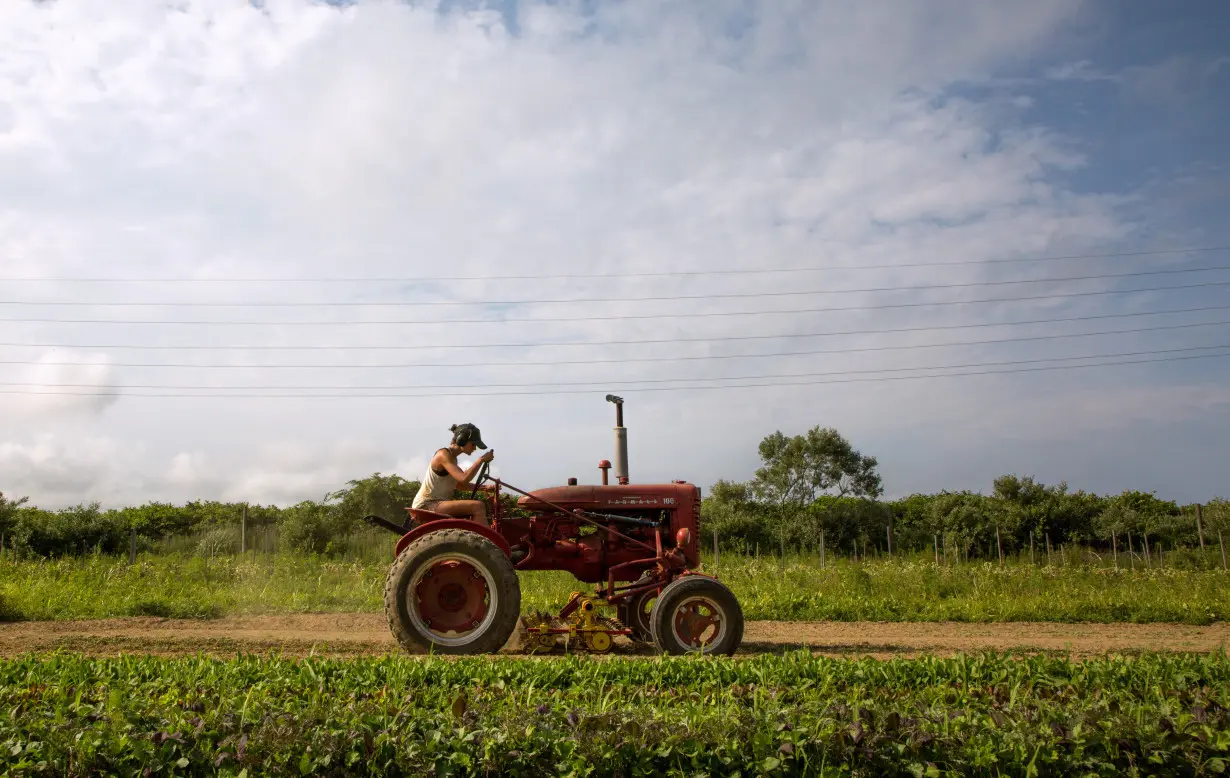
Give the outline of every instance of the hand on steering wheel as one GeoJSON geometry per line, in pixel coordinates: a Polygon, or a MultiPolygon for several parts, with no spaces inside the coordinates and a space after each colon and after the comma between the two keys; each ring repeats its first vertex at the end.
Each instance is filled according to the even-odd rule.
{"type": "Polygon", "coordinates": [[[476,499],[480,486],[489,479],[490,459],[486,459],[483,463],[475,480],[470,496],[471,501],[476,499]]]}

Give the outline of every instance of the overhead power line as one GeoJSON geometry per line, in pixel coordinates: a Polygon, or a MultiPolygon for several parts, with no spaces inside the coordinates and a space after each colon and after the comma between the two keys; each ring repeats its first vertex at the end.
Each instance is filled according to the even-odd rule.
{"type": "MultiPolygon", "coordinates": [[[[742,316],[794,315],[847,309],[821,308],[795,308],[752,311],[708,311],[677,313],[661,312],[642,314],[622,314],[590,316],[515,317],[468,319],[430,319],[402,321],[333,322],[325,321],[316,322],[240,321],[155,321],[97,320],[34,318],[0,318],[0,322],[31,323],[106,323],[129,324],[174,324],[291,325],[368,324],[373,323],[442,325],[466,324],[548,323],[671,319],[685,318],[689,319],[742,316]]],[[[1207,306],[1198,308],[1180,309],[1170,312],[1186,312],[1219,309],[1224,306],[1207,306]]],[[[1050,299],[1046,298],[1009,298],[1014,299],[1050,299]]],[[[1135,291],[1155,291],[1151,290],[1130,290],[1135,291]]]]}
{"type": "MultiPolygon", "coordinates": [[[[820,332],[732,336],[720,336],[705,338],[680,338],[622,341],[593,341],[584,343],[504,344],[501,346],[620,345],[694,342],[716,342],[884,334],[1059,323],[1226,310],[1230,309],[1230,305],[1217,305],[1163,310],[1000,322],[983,322],[915,327],[850,330],[832,330],[820,332]]],[[[0,343],[0,347],[138,350],[276,351],[319,351],[323,350],[370,351],[393,351],[414,350],[422,347],[407,344],[385,345],[346,344],[338,345],[284,345],[138,344],[33,343],[0,343]]],[[[519,362],[471,363],[462,366],[485,366],[511,364],[545,364],[549,363],[519,362]]],[[[608,360],[613,362],[666,360],[671,358],[645,360],[621,358],[608,360]]],[[[421,366],[460,366],[454,363],[434,365],[426,363],[421,366]]],[[[551,362],[550,364],[577,364],[589,361],[573,362],[551,362]]],[[[1203,323],[1179,326],[1205,326],[1203,323]]],[[[1142,330],[1122,330],[1117,332],[1133,332],[1142,330]]],[[[483,347],[502,347],[498,344],[483,347]]]]}
{"type": "Polygon", "coordinates": [[[857,265],[751,268],[722,268],[699,270],[620,272],[607,273],[470,276],[366,277],[235,277],[217,278],[195,277],[190,278],[162,277],[130,278],[85,277],[81,278],[16,276],[0,277],[0,281],[13,282],[96,283],[387,283],[530,280],[547,280],[589,278],[604,279],[655,277],[822,272],[840,272],[879,269],[961,266],[1061,261],[1216,252],[1230,250],[1230,245],[1205,247],[1031,257],[1018,257],[938,262],[882,263],[857,265]]]}
{"type": "MultiPolygon", "coordinates": [[[[554,386],[629,386],[639,384],[690,383],[712,381],[736,381],[825,377],[978,368],[1116,358],[1230,349],[1230,343],[1217,345],[1060,357],[1050,357],[955,364],[884,368],[725,376],[652,378],[570,381],[547,381],[496,383],[483,383],[484,388],[520,388],[554,386]]],[[[307,391],[334,390],[374,390],[467,388],[471,385],[454,385],[430,383],[375,386],[331,385],[254,385],[232,386],[147,384],[122,384],[115,387],[124,389],[195,390],[284,390],[307,391]]],[[[25,382],[2,382],[0,386],[19,386],[56,388],[95,387],[99,384],[65,383],[50,384],[25,382]]]]}
{"type": "Polygon", "coordinates": [[[114,302],[87,300],[64,301],[0,300],[0,305],[21,306],[84,307],[266,308],[385,307],[495,306],[630,302],[660,302],[690,300],[741,299],[799,296],[899,292],[919,292],[950,289],[1116,279],[1158,275],[1170,275],[1230,270],[1230,264],[1197,268],[1173,268],[1159,270],[1035,279],[1019,279],[923,285],[837,289],[791,290],[786,291],[664,295],[632,297],[549,298],[512,300],[440,300],[315,302],[293,301],[238,301],[234,302],[192,301],[165,302],[135,301],[114,302]]]}
{"type": "MultiPolygon", "coordinates": [[[[1026,372],[1071,370],[1113,366],[1162,363],[1179,361],[1230,357],[1230,353],[1151,358],[1070,365],[1052,365],[1008,368],[999,370],[896,376],[884,376],[736,384],[719,384],[705,386],[635,387],[622,391],[629,392],[701,391],[708,390],[760,388],[764,387],[777,388],[787,386],[896,381],[1006,374],[1026,372]]],[[[364,394],[235,394],[225,393],[193,394],[173,393],[159,394],[147,393],[122,395],[133,398],[214,398],[305,399],[360,399],[365,400],[387,398],[465,397],[588,394],[594,389],[561,389],[563,390],[479,392],[458,391],[419,393],[364,394]]],[[[120,396],[116,390],[85,392],[41,391],[0,389],[0,394],[36,396],[50,395],[103,397],[120,396]]]]}
{"type": "MultiPolygon", "coordinates": [[[[594,320],[604,318],[636,318],[632,317],[605,317],[569,319],[559,318],[526,319],[440,320],[338,320],[332,321],[206,320],[74,319],[34,317],[0,318],[0,322],[29,323],[149,325],[303,326],[398,325],[477,323],[505,324],[511,321],[550,323],[564,321],[594,320]]],[[[1008,302],[1022,302],[1169,291],[1230,286],[1230,281],[1224,281],[1118,290],[1103,290],[1014,297],[986,298],[969,300],[916,302],[815,308],[791,313],[818,313],[948,306],[1008,302]]],[[[678,315],[684,317],[715,315],[699,313],[678,315]]],[[[484,348],[490,345],[456,346],[457,347],[484,348]]],[[[736,315],[752,315],[752,312],[742,312],[736,315]]],[[[430,345],[423,345],[418,348],[437,348],[430,345]]],[[[585,344],[558,344],[563,345],[589,345],[585,344]]],[[[778,313],[768,311],[755,313],[778,313]]]]}
{"type": "MultiPolygon", "coordinates": [[[[334,370],[499,367],[551,366],[619,363],[696,361],[846,354],[919,349],[1001,344],[1140,333],[1230,325],[1230,320],[1222,321],[1191,323],[1077,333],[1066,333],[994,339],[934,343],[775,352],[764,354],[745,354],[615,358],[609,359],[455,363],[339,364],[276,364],[253,365],[181,363],[103,363],[109,366],[143,368],[256,369],[327,369],[334,370]]],[[[0,365],[34,365],[92,367],[101,363],[76,361],[0,360],[0,365]]]]}

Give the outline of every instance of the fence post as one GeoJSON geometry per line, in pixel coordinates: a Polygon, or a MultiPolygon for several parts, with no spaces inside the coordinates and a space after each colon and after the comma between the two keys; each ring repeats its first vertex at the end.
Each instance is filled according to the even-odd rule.
{"type": "Polygon", "coordinates": [[[938,545],[938,534],[933,536],[934,540],[935,556],[935,560],[937,567],[940,565],[940,561],[938,545]]]}
{"type": "Polygon", "coordinates": [[[1031,565],[1035,564],[1034,563],[1034,532],[1032,529],[1030,532],[1030,555],[1031,565]]]}
{"type": "Polygon", "coordinates": [[[130,527],[131,536],[130,537],[129,562],[130,566],[135,563],[136,556],[137,534],[135,526],[130,527]]]}
{"type": "Polygon", "coordinates": [[[820,536],[820,543],[821,559],[822,569],[826,569],[826,556],[825,533],[822,529],[820,536]]]}
{"type": "Polygon", "coordinates": [[[1205,544],[1202,526],[1202,505],[1198,503],[1195,507],[1196,515],[1196,520],[1202,556],[1203,557],[1205,550],[1205,544]]]}
{"type": "Polygon", "coordinates": [[[715,527],[713,538],[714,563],[715,569],[719,562],[719,550],[718,533],[715,527]]]}
{"type": "Polygon", "coordinates": [[[1002,567],[1003,563],[1003,557],[1002,546],[999,527],[997,525],[996,529],[997,547],[999,558],[999,563],[1002,567]]]}
{"type": "Polygon", "coordinates": [[[246,529],[247,507],[246,503],[242,506],[241,523],[241,544],[240,553],[243,554],[246,550],[246,529]]]}
{"type": "Polygon", "coordinates": [[[891,557],[893,553],[893,544],[892,523],[890,519],[887,529],[887,554],[891,557]]]}
{"type": "Polygon", "coordinates": [[[1222,538],[1222,533],[1219,528],[1218,533],[1219,544],[1223,566],[1223,570],[1227,570],[1226,555],[1224,545],[1222,538]]]}
{"type": "Polygon", "coordinates": [[[1047,565],[1049,566],[1052,564],[1051,559],[1052,552],[1052,548],[1049,536],[1049,533],[1044,533],[1045,535],[1047,550],[1047,565]]]}
{"type": "Polygon", "coordinates": [[[1114,558],[1114,565],[1116,570],[1118,569],[1117,554],[1117,537],[1116,532],[1112,529],[1112,539],[1114,558]]]}
{"type": "Polygon", "coordinates": [[[1134,571],[1134,562],[1135,556],[1130,529],[1127,534],[1128,540],[1129,565],[1131,570],[1134,571]]]}

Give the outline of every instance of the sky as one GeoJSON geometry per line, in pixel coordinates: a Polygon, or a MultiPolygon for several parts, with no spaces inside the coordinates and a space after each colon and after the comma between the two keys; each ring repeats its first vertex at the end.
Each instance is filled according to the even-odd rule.
{"type": "Polygon", "coordinates": [[[1230,149],[1223,139],[1230,112],[1230,6],[1221,2],[820,2],[797,0],[313,2],[306,0],[118,0],[105,4],[18,1],[0,4],[0,492],[51,508],[96,501],[106,506],[201,499],[291,505],[377,472],[417,479],[453,424],[473,421],[496,453],[494,473],[523,490],[599,478],[598,460],[613,458],[614,393],[624,398],[632,482],[749,480],[763,436],[832,426],[879,463],[886,497],[990,487],[1007,472],[1103,494],[1137,489],[1188,503],[1230,496],[1226,465],[1230,420],[1230,149]]]}

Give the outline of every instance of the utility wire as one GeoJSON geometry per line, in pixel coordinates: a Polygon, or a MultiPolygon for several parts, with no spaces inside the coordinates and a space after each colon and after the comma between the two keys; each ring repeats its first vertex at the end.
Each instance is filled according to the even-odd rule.
{"type": "Polygon", "coordinates": [[[468,276],[372,277],[320,277],[176,278],[172,277],[150,278],[81,278],[0,276],[0,281],[11,282],[98,283],[388,283],[518,280],[546,280],[588,278],[607,279],[650,277],[755,274],[814,272],[835,272],[880,269],[959,266],[1057,261],[1216,252],[1230,250],[1230,245],[1176,249],[1033,257],[1022,257],[958,261],[868,264],[859,265],[752,268],[575,274],[468,276]]]}
{"type": "Polygon", "coordinates": [[[691,300],[731,299],[894,292],[915,292],[950,289],[1094,280],[1104,280],[1159,275],[1169,275],[1230,270],[1230,264],[1197,268],[1175,268],[1159,270],[1035,279],[1020,279],[942,284],[845,289],[825,289],[658,296],[589,298],[550,298],[522,300],[431,300],[409,301],[288,302],[270,301],[207,302],[197,301],[167,302],[133,301],[120,302],[0,300],[0,305],[23,306],[88,307],[264,308],[385,307],[482,306],[498,306],[630,302],[657,302],[691,300]]]}
{"type": "MultiPolygon", "coordinates": [[[[923,371],[930,370],[949,370],[1099,359],[1230,349],[1230,344],[1060,357],[1051,357],[958,364],[793,373],[776,373],[749,375],[694,377],[680,377],[606,380],[493,383],[482,383],[484,388],[516,388],[558,386],[603,386],[714,381],[734,381],[806,378],[923,371]]],[[[374,386],[332,385],[256,385],[234,386],[144,384],[121,384],[117,388],[173,390],[278,390],[305,391],[338,390],[374,390],[466,388],[470,385],[429,383],[374,386]]],[[[17,386],[54,388],[97,387],[98,384],[63,383],[51,384],[23,382],[3,382],[0,386],[17,386]]]]}
{"type": "MultiPolygon", "coordinates": [[[[537,319],[487,319],[470,321],[456,320],[401,320],[279,321],[259,320],[255,321],[235,320],[133,320],[99,319],[25,318],[0,318],[0,322],[25,323],[153,325],[301,326],[394,325],[425,324],[446,325],[458,323],[483,323],[502,324],[512,321],[551,323],[561,321],[593,320],[588,318],[572,319],[555,318],[537,319]]],[[[1098,296],[1181,290],[1230,286],[1230,281],[1152,287],[1124,290],[1107,290],[968,300],[863,305],[817,308],[792,313],[815,313],[878,310],[1006,302],[1038,301],[1098,296]]],[[[449,348],[487,348],[493,345],[471,345],[467,346],[449,346],[449,348]]],[[[590,345],[579,343],[567,344],[523,344],[528,346],[551,345],[590,345]]],[[[435,345],[406,346],[406,348],[438,348],[435,345]]],[[[681,315],[686,317],[713,315],[701,313],[681,315]]],[[[747,312],[736,315],[749,315],[754,312],[747,312]]],[[[603,318],[625,318],[621,317],[598,317],[603,318]]],[[[777,313],[768,311],[755,313],[777,313]]]]}
{"type": "MultiPolygon", "coordinates": [[[[469,319],[433,319],[387,322],[280,322],[262,321],[258,322],[194,321],[155,322],[143,321],[40,319],[11,319],[0,318],[0,322],[51,323],[113,323],[136,324],[248,324],[252,325],[273,324],[318,324],[323,325],[332,324],[377,323],[446,325],[459,324],[553,323],[589,321],[636,320],[650,320],[684,318],[689,319],[736,316],[788,315],[822,312],[842,309],[820,308],[782,309],[751,311],[708,311],[679,313],[661,312],[645,314],[624,314],[570,317],[540,317],[522,318],[516,317],[469,319]]],[[[1163,313],[1177,313],[1220,309],[1226,306],[1207,306],[1158,312],[1163,313]]],[[[1125,315],[1149,315],[1145,314],[1120,314],[1125,315]]],[[[1015,299],[1035,299],[1031,298],[1010,298],[1015,299]]]]}
{"type": "MultiPolygon", "coordinates": [[[[596,340],[583,345],[625,345],[645,343],[720,343],[735,340],[773,340],[781,338],[820,338],[840,336],[865,336],[903,332],[933,332],[939,329],[967,329],[989,327],[1015,327],[1024,324],[1048,324],[1091,321],[1103,318],[1131,318],[1139,316],[1158,316],[1182,313],[1230,310],[1230,305],[1207,305],[1191,308],[1173,308],[1167,311],[1135,311],[1128,313],[1099,313],[1089,316],[1070,316],[1010,322],[976,322],[965,324],[937,324],[927,327],[896,327],[884,329],[831,329],[827,332],[784,333],[767,336],[721,336],[710,338],[673,338],[657,340],[596,340]]],[[[182,352],[186,350],[204,350],[208,352],[338,352],[396,352],[416,348],[405,345],[229,345],[189,344],[161,345],[146,343],[0,343],[0,348],[155,350],[159,352],[182,352]]],[[[658,358],[625,358],[605,360],[580,360],[520,361],[500,363],[415,363],[414,367],[490,367],[502,365],[578,365],[635,361],[671,361],[677,359],[708,359],[695,356],[658,356],[658,358]]],[[[1228,322],[1199,322],[1158,327],[1147,327],[1044,337],[1077,338],[1091,334],[1114,334],[1124,332],[1140,332],[1187,327],[1205,327],[1228,322]]],[[[780,354],[749,354],[713,355],[712,359],[737,358],[741,356],[774,356],[800,354],[813,354],[818,352],[788,352],[780,354]]],[[[972,343],[1003,343],[1007,340],[976,340],[972,343]]],[[[899,348],[925,348],[926,344],[899,348]]],[[[537,345],[574,345],[545,343],[537,345]]]]}
{"type": "MultiPolygon", "coordinates": [[[[895,381],[1005,374],[1027,372],[1072,370],[1111,366],[1146,364],[1230,357],[1230,353],[1218,354],[1192,355],[1070,365],[1052,365],[1011,368],[1000,370],[897,376],[884,376],[758,383],[712,385],[706,386],[636,387],[623,391],[644,392],[689,391],[791,386],[895,381]]],[[[538,395],[590,394],[592,389],[532,391],[472,392],[459,391],[424,393],[372,394],[232,394],[227,393],[195,394],[172,393],[164,394],[143,393],[124,395],[128,397],[155,398],[249,398],[272,399],[360,399],[454,397],[494,397],[538,395]]],[[[34,396],[51,395],[80,396],[119,396],[117,391],[73,392],[16,390],[0,389],[0,394],[8,394],[34,396]]]]}
{"type": "MultiPolygon", "coordinates": [[[[960,324],[866,330],[835,330],[822,332],[735,336],[721,336],[709,338],[673,338],[664,340],[612,341],[594,341],[583,345],[621,345],[646,343],[713,342],[881,334],[1058,323],[1210,311],[1230,309],[1230,305],[1218,305],[1153,311],[1106,314],[1001,322],[983,322],[960,324]]],[[[404,344],[392,345],[207,345],[194,345],[42,343],[0,343],[0,347],[28,348],[109,349],[123,350],[296,351],[341,350],[354,351],[398,351],[418,348],[404,344]]],[[[581,361],[456,363],[442,364],[425,363],[415,366],[486,366],[538,364],[586,364],[591,360],[581,361]]],[[[695,357],[601,360],[615,362],[638,361],[667,361],[671,359],[686,359],[695,357]]],[[[1112,332],[1150,331],[1151,327],[1137,330],[1120,330],[1112,332]]],[[[575,344],[523,344],[549,346],[575,344]]],[[[1204,323],[1178,326],[1206,326],[1204,323]]]]}
{"type": "MultiPolygon", "coordinates": [[[[348,370],[371,369],[448,368],[549,366],[649,362],[701,361],[723,359],[770,358],[774,357],[826,355],[999,344],[1140,333],[1230,325],[1230,320],[1210,322],[1188,323],[1161,326],[1099,331],[936,343],[811,350],[749,354],[615,358],[609,359],[458,363],[416,363],[347,365],[343,364],[299,364],[249,365],[181,363],[104,363],[109,366],[144,368],[255,369],[335,369],[348,370]]],[[[0,365],[38,365],[92,367],[100,363],[63,361],[53,362],[33,360],[0,360],[0,365]]]]}

